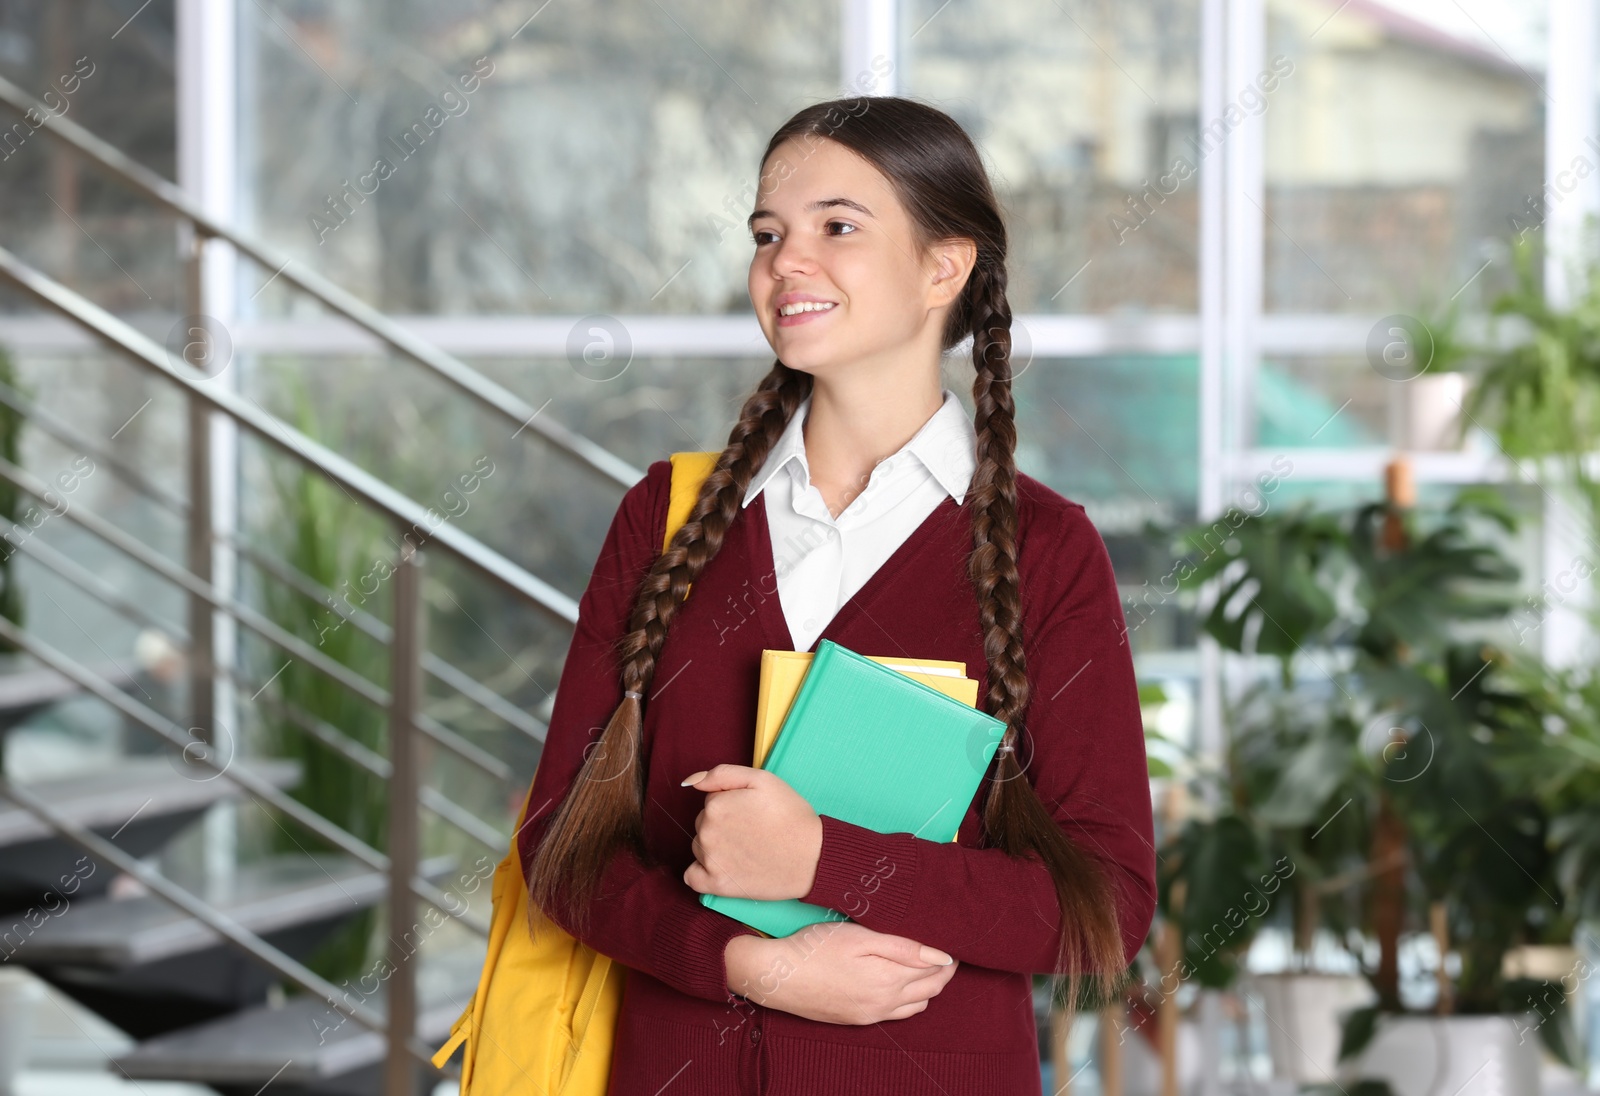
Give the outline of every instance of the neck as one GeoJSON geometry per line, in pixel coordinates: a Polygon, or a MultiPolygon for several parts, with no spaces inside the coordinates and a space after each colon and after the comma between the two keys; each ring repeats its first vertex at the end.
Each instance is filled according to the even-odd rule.
{"type": "Polygon", "coordinates": [[[863,489],[877,463],[901,449],[942,405],[942,393],[939,372],[933,371],[911,385],[902,377],[861,375],[840,379],[815,378],[809,413],[802,427],[811,479],[836,513],[834,501],[843,499],[839,509],[863,489]]]}

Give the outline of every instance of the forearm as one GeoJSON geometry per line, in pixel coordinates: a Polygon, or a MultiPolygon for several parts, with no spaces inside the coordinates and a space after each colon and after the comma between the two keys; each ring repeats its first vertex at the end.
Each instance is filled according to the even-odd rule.
{"type": "Polygon", "coordinates": [[[564,909],[547,911],[561,928],[591,948],[631,968],[642,971],[684,993],[721,1003],[730,1000],[730,976],[725,964],[725,950],[737,937],[758,935],[751,928],[701,904],[696,894],[670,869],[645,867],[634,852],[624,849],[612,857],[594,899],[585,909],[586,918],[580,928],[564,909]]]}
{"type": "MultiPolygon", "coordinates": [[[[883,834],[823,815],[824,839],[813,887],[802,900],[835,909],[873,931],[904,936],[945,951],[962,962],[995,969],[1027,973],[1059,972],[1060,909],[1052,877],[1042,862],[1013,858],[1000,849],[973,849],[950,842],[931,841],[905,833],[883,834]]],[[[1155,899],[1139,883],[1113,867],[1106,867],[1117,900],[1126,956],[1130,962],[1142,944],[1155,899]]]]}

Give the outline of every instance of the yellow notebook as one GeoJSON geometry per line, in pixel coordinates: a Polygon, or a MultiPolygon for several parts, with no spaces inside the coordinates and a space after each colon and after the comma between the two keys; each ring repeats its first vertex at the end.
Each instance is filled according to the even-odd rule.
{"type": "MultiPolygon", "coordinates": [[[[813,653],[767,649],[762,651],[754,750],[754,767],[763,767],[813,658],[813,653]]],[[[958,661],[907,658],[890,656],[868,656],[874,661],[888,666],[970,706],[976,706],[978,682],[965,676],[966,664],[958,661]]]]}
{"type": "MultiPolygon", "coordinates": [[[[813,653],[767,649],[762,652],[754,749],[754,767],[763,767],[813,658],[813,653]]],[[[966,664],[959,661],[920,659],[886,656],[867,656],[874,661],[879,662],[970,706],[976,707],[979,682],[965,676],[966,664]]]]}

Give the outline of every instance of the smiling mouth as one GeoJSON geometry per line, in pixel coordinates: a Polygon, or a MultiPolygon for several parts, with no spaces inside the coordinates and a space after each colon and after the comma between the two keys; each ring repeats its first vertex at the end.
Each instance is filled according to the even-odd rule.
{"type": "Polygon", "coordinates": [[[838,305],[831,302],[799,302],[798,311],[785,311],[798,307],[791,304],[775,310],[777,327],[790,327],[811,322],[834,311],[838,305]]]}

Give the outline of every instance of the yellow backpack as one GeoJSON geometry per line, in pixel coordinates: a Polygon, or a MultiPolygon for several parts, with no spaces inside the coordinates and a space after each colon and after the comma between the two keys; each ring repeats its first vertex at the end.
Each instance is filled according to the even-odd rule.
{"type": "MultiPolygon", "coordinates": [[[[432,1061],[440,1068],[464,1042],[460,1096],[605,1096],[626,968],[618,964],[613,978],[613,960],[577,940],[552,923],[542,927],[537,942],[526,931],[527,889],[516,843],[496,868],[491,886],[492,912],[487,953],[476,991],[432,1061]]],[[[663,550],[686,519],[720,453],[672,453],[672,479],[663,550]]],[[[525,823],[529,800],[525,797],[516,830],[525,823]]]]}

